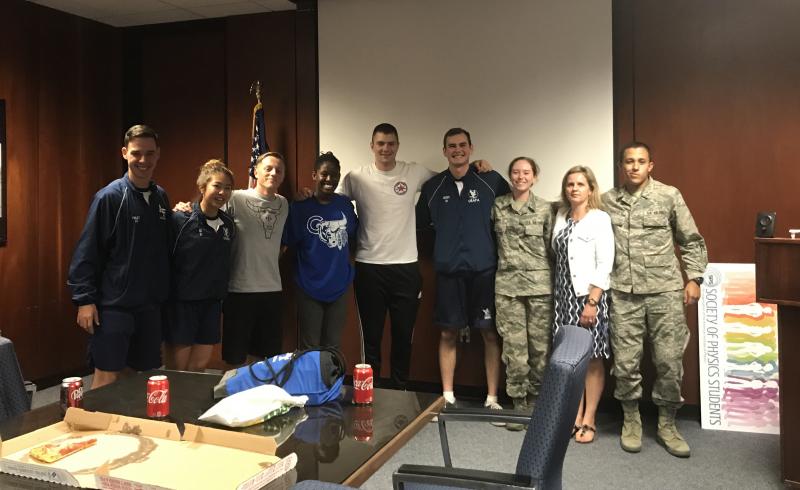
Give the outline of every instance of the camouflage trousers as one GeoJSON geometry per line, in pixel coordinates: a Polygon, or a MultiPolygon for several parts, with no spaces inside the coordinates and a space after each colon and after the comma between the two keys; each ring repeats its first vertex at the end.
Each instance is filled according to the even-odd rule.
{"type": "Polygon", "coordinates": [[[615,361],[611,373],[616,379],[615,398],[622,401],[640,399],[642,395],[642,377],[640,368],[645,338],[649,341],[656,373],[652,394],[653,402],[657,405],[677,408],[682,405],[681,386],[683,374],[683,356],[689,337],[683,302],[684,294],[682,290],[650,294],[634,294],[610,290],[611,303],[610,312],[611,321],[610,338],[615,361]]]}
{"type": "Polygon", "coordinates": [[[524,398],[528,393],[537,396],[550,352],[553,319],[551,295],[513,297],[497,294],[495,298],[497,330],[503,338],[502,359],[506,366],[506,391],[511,398],[524,398]]]}

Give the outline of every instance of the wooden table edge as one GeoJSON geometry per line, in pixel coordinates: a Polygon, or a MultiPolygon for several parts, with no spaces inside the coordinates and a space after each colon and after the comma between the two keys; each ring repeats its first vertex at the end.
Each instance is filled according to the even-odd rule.
{"type": "Polygon", "coordinates": [[[402,447],[425,426],[429,423],[432,418],[441,410],[444,404],[444,399],[440,396],[432,403],[385,445],[381,448],[360,467],[349,476],[343,483],[345,485],[359,487],[382,466],[402,447]]]}

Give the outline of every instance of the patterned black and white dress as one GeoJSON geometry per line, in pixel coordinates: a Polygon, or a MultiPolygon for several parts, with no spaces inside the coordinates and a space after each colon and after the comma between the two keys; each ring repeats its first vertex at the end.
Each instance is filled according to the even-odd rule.
{"type": "MultiPolygon", "coordinates": [[[[567,226],[558,232],[554,240],[554,249],[556,257],[554,301],[554,335],[560,325],[572,325],[579,326],[580,317],[585,305],[588,295],[578,297],[575,292],[572,281],[568,257],[568,244],[576,223],[573,219],[567,216],[567,226]]],[[[609,358],[608,318],[607,296],[605,290],[597,304],[597,314],[595,326],[590,329],[593,336],[593,358],[609,358]]]]}

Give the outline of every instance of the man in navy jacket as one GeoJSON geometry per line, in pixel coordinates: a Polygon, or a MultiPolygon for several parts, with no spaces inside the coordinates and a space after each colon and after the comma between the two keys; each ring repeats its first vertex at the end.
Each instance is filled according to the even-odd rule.
{"type": "Polygon", "coordinates": [[[454,404],[453,382],[456,360],[456,345],[458,329],[469,327],[480,330],[484,341],[484,354],[488,393],[485,406],[495,409],[502,407],[496,402],[500,371],[500,346],[494,323],[494,276],[497,260],[496,247],[491,220],[491,211],[495,197],[510,192],[508,184],[500,174],[494,171],[479,174],[469,166],[472,147],[470,134],[462,128],[452,128],[445,135],[443,152],[448,161],[448,169],[433,177],[424,184],[416,208],[417,228],[431,227],[435,230],[434,260],[436,275],[436,296],[434,323],[440,326],[439,360],[444,399],[449,403],[454,404]]]}
{"type": "Polygon", "coordinates": [[[76,247],[69,270],[68,281],[74,303],[78,306],[77,324],[90,334],[89,343],[90,364],[95,368],[92,389],[114,382],[123,370],[143,371],[161,366],[161,303],[166,300],[169,290],[169,222],[171,209],[166,192],[151,180],[160,155],[157,133],[146,125],[135,125],[126,132],[121,152],[128,165],[127,173],[100,190],[93,198],[84,228],[76,247]]]}

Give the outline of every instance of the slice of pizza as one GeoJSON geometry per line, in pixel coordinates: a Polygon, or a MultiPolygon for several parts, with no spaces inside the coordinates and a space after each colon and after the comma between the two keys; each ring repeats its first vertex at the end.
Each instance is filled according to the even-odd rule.
{"type": "Polygon", "coordinates": [[[64,458],[69,455],[81,450],[92,446],[96,444],[97,440],[95,437],[81,440],[68,439],[59,443],[48,443],[32,448],[29,453],[32,458],[45,463],[52,463],[64,458]]]}

